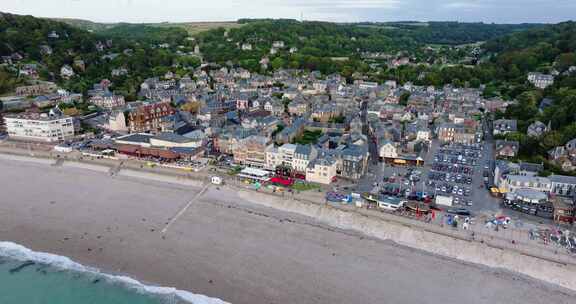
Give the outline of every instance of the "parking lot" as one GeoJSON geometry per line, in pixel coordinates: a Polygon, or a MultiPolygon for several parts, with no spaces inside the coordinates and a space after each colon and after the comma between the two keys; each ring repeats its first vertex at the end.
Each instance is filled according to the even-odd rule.
{"type": "Polygon", "coordinates": [[[486,143],[471,145],[462,145],[458,144],[442,145],[435,140],[431,145],[425,160],[425,165],[421,167],[414,167],[383,165],[380,179],[376,175],[372,178],[374,182],[370,186],[382,194],[406,198],[412,200],[433,202],[437,196],[453,197],[453,209],[464,209],[476,215],[493,215],[501,211],[498,199],[491,196],[486,189],[485,181],[489,180],[491,176],[483,176],[491,170],[489,164],[493,161],[492,148],[490,144],[486,143]]]}
{"type": "Polygon", "coordinates": [[[458,207],[471,207],[475,204],[472,198],[474,191],[475,174],[478,169],[478,165],[482,162],[483,150],[483,146],[479,144],[469,145],[452,144],[450,145],[439,147],[434,151],[434,157],[430,166],[430,171],[428,172],[426,184],[428,192],[433,193],[435,197],[439,195],[452,197],[454,205],[458,207]]]}

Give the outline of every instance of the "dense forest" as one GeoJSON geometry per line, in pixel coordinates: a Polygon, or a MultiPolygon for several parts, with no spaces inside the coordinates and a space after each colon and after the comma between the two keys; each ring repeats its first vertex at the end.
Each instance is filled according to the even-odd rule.
{"type": "Polygon", "coordinates": [[[509,107],[505,113],[501,113],[496,116],[518,120],[518,132],[506,136],[507,139],[520,141],[520,159],[538,162],[544,162],[551,171],[561,172],[560,169],[546,162],[545,158],[548,151],[557,146],[564,145],[567,141],[576,138],[576,73],[567,71],[572,66],[576,66],[576,22],[566,22],[503,37],[488,42],[485,46],[486,50],[494,54],[489,62],[476,68],[481,69],[489,65],[498,72],[494,76],[494,82],[500,83],[500,87],[514,88],[517,103],[509,107]],[[546,73],[551,73],[556,75],[554,84],[544,90],[538,90],[526,83],[526,73],[535,71],[546,73]],[[553,130],[541,138],[531,138],[526,135],[526,130],[531,123],[538,120],[546,123],[550,122],[553,130]],[[551,105],[547,107],[540,107],[541,101],[546,98],[551,101],[551,105]]]}
{"type": "MultiPolygon", "coordinates": [[[[244,26],[226,31],[222,29],[212,30],[199,35],[202,45],[202,50],[207,60],[212,62],[223,63],[231,61],[251,70],[260,70],[259,61],[269,55],[272,68],[292,68],[315,69],[325,73],[339,72],[348,77],[354,72],[368,72],[369,68],[365,61],[359,59],[363,52],[394,54],[403,53],[420,61],[434,59],[424,47],[430,44],[450,46],[473,43],[495,38],[505,34],[543,26],[532,24],[508,25],[498,25],[478,23],[434,22],[424,24],[418,23],[375,23],[341,24],[322,22],[300,22],[293,20],[245,19],[240,21],[244,26]],[[275,54],[269,54],[273,41],[283,41],[286,46],[275,54]],[[241,50],[241,44],[250,44],[252,50],[241,50]],[[331,57],[348,58],[343,61],[333,61],[331,57]],[[297,48],[298,52],[288,52],[292,48],[297,48]]],[[[410,75],[403,75],[405,79],[411,80],[410,75]]],[[[462,51],[461,58],[466,54],[462,51]]]]}
{"type": "Polygon", "coordinates": [[[116,39],[131,39],[129,40],[158,44],[167,43],[173,45],[177,45],[182,43],[189,36],[185,29],[174,27],[157,27],[142,25],[121,23],[113,27],[98,31],[98,35],[116,39]]]}
{"type": "Polygon", "coordinates": [[[486,41],[515,32],[522,31],[529,29],[542,27],[542,24],[497,24],[475,23],[445,22],[389,22],[385,23],[361,23],[361,25],[376,27],[388,28],[390,36],[402,36],[411,39],[420,44],[431,44],[458,45],[474,43],[482,41],[486,41]]]}
{"type": "MultiPolygon", "coordinates": [[[[576,22],[566,22],[555,25],[546,26],[508,35],[490,40],[482,45],[483,53],[483,59],[473,66],[454,65],[450,66],[443,66],[437,65],[425,66],[411,65],[385,71],[377,76],[381,79],[396,79],[402,82],[410,81],[422,85],[440,85],[451,83],[457,86],[465,86],[478,87],[482,84],[486,84],[485,96],[490,97],[499,95],[506,99],[513,99],[531,88],[527,84],[526,77],[529,72],[539,72],[548,73],[555,71],[561,73],[571,66],[576,65],[576,22]]],[[[559,83],[566,83],[570,81],[559,76],[559,83]]]]}

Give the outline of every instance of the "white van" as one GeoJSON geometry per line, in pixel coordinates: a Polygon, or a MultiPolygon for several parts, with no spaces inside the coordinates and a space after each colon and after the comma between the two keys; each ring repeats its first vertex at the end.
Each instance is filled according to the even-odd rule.
{"type": "Polygon", "coordinates": [[[222,178],[217,176],[213,176],[212,178],[211,176],[211,183],[215,185],[221,185],[222,183],[222,178]]]}

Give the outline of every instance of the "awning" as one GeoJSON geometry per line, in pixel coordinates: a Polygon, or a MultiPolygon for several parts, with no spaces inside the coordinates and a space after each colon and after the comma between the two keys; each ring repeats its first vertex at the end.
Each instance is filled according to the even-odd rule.
{"type": "Polygon", "coordinates": [[[285,186],[290,186],[293,184],[293,180],[289,179],[285,179],[278,177],[274,177],[270,179],[270,182],[273,183],[279,184],[285,186]]]}

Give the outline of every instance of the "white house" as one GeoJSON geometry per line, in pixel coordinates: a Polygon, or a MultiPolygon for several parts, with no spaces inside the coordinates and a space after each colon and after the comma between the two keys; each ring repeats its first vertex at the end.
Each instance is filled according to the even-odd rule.
{"type": "Polygon", "coordinates": [[[540,73],[533,72],[528,74],[528,81],[533,84],[536,88],[544,89],[554,83],[554,76],[540,73]]]}
{"type": "Polygon", "coordinates": [[[418,129],[416,135],[416,140],[421,141],[430,141],[430,133],[431,133],[429,129],[421,128],[422,129],[418,129]]]}
{"type": "Polygon", "coordinates": [[[76,74],[75,73],[72,67],[68,65],[63,65],[60,71],[60,73],[61,77],[67,79],[72,77],[76,74]]]}
{"type": "Polygon", "coordinates": [[[127,132],[128,128],[126,123],[126,119],[124,113],[121,111],[115,111],[110,114],[108,118],[108,121],[105,127],[109,130],[111,131],[118,132],[127,132]]]}
{"type": "Polygon", "coordinates": [[[381,144],[379,150],[379,155],[381,159],[392,158],[397,158],[398,156],[398,149],[395,143],[390,141],[384,140],[381,144]]]}
{"type": "Polygon", "coordinates": [[[285,46],[285,45],[284,41],[274,41],[272,45],[273,48],[284,48],[285,46]]]}
{"type": "Polygon", "coordinates": [[[535,121],[535,122],[529,125],[527,131],[527,135],[533,137],[539,137],[543,135],[545,133],[550,131],[550,123],[547,125],[539,121],[535,121]]]}

